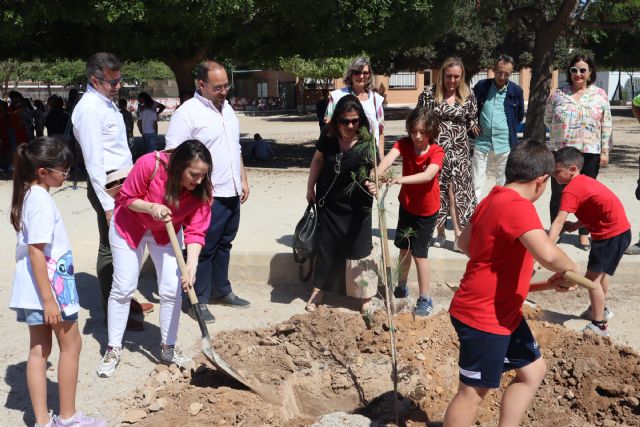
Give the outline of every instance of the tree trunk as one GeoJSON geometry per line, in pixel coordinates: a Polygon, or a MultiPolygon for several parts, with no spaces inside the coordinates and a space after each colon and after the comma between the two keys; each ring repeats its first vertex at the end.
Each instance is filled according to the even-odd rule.
{"type": "Polygon", "coordinates": [[[201,51],[191,57],[174,57],[166,58],[164,62],[171,68],[175,76],[178,87],[179,93],[188,92],[193,92],[195,89],[195,78],[193,72],[194,67],[205,58],[205,51],[201,51]]]}
{"type": "Polygon", "coordinates": [[[526,117],[526,125],[524,135],[524,139],[535,139],[541,141],[545,141],[545,136],[544,113],[551,84],[553,59],[554,55],[554,46],[557,36],[550,32],[545,28],[538,28],[535,35],[533,60],[529,99],[526,117]]]}

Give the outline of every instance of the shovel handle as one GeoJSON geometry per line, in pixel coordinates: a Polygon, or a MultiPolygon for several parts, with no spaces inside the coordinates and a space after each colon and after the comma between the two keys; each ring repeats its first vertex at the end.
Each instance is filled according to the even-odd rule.
{"type": "MultiPolygon", "coordinates": [[[[576,284],[580,286],[589,290],[594,290],[597,286],[594,282],[579,274],[572,271],[566,271],[562,274],[564,279],[572,284],[576,284]]],[[[554,289],[556,285],[548,281],[533,283],[530,286],[529,292],[534,292],[543,291],[547,290],[554,289]]],[[[562,284],[559,286],[563,286],[562,284]]]]}
{"type": "MultiPolygon", "coordinates": [[[[179,244],[172,222],[166,222],[165,224],[168,235],[179,267],[181,273],[183,277],[187,275],[187,267],[183,255],[182,250],[179,244]]],[[[188,286],[187,292],[189,297],[190,302],[192,305],[197,304],[197,298],[194,290],[192,286],[188,286]]]]}

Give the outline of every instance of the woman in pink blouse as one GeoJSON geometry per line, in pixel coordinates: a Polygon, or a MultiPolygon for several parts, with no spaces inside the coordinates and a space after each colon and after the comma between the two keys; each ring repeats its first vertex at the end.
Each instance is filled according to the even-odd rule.
{"type": "Polygon", "coordinates": [[[161,362],[183,366],[192,360],[175,347],[180,313],[182,289],[193,285],[198,259],[211,216],[212,185],[211,180],[212,160],[209,150],[198,140],[186,140],[172,152],[154,152],[143,156],[137,161],[116,198],[114,214],[110,225],[109,236],[113,256],[114,276],[113,285],[108,302],[108,347],[97,369],[98,376],[108,377],[113,374],[120,360],[123,336],[128,316],[130,300],[136,288],[145,248],[147,248],[155,266],[160,300],[161,362]],[[187,262],[188,277],[181,277],[165,226],[165,222],[172,222],[176,230],[182,229],[187,250],[187,262]]]}
{"type": "MultiPolygon", "coordinates": [[[[596,69],[594,61],[591,57],[579,54],[572,59],[567,70],[567,86],[556,89],[547,102],[544,120],[546,125],[550,130],[550,148],[554,152],[566,146],[575,147],[583,153],[584,163],[581,173],[596,179],[601,166],[607,166],[609,159],[609,153],[612,143],[612,124],[611,109],[606,92],[594,84],[596,80],[596,69]]],[[[563,185],[559,184],[552,178],[551,184],[552,192],[550,203],[550,220],[552,223],[558,212],[563,185]]],[[[580,247],[586,251],[590,249],[587,229],[580,229],[580,247]]]]}

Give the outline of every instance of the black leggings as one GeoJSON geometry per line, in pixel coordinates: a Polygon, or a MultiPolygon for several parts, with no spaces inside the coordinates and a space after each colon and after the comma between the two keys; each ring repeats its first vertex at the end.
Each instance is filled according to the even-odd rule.
{"type": "MultiPolygon", "coordinates": [[[[551,180],[551,186],[552,192],[549,205],[551,222],[553,222],[558,213],[560,205],[561,197],[565,185],[558,183],[553,177],[551,180]]],[[[596,179],[599,172],[600,164],[600,154],[584,153],[583,152],[584,164],[580,173],[596,179]]],[[[588,235],[589,233],[586,228],[579,228],[579,235],[588,235]]]]}

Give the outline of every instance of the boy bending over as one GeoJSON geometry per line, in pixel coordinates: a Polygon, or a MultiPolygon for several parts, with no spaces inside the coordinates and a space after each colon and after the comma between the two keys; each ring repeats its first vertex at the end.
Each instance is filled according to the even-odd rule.
{"type": "Polygon", "coordinates": [[[623,205],[615,194],[603,184],[596,180],[580,173],[583,163],[583,157],[580,151],[572,147],[565,147],[556,152],[554,177],[560,184],[568,184],[563,191],[558,214],[549,231],[549,238],[554,242],[563,230],[570,232],[585,226],[592,236],[592,243],[589,255],[586,277],[599,285],[596,289],[589,291],[591,305],[581,316],[592,320],[583,331],[593,333],[608,337],[607,321],[614,315],[606,306],[605,301],[609,283],[608,275],[613,275],[624,253],[631,241],[630,224],[626,216],[623,205]],[[571,212],[578,218],[577,222],[565,221],[571,212]]]}
{"type": "MultiPolygon", "coordinates": [[[[499,426],[514,426],[519,424],[546,373],[546,366],[537,344],[522,314],[522,305],[528,293],[534,258],[544,267],[554,272],[575,271],[578,266],[548,238],[533,204],[544,192],[549,178],[554,169],[554,159],[550,150],[541,142],[529,140],[518,145],[509,154],[505,171],[507,184],[503,187],[496,186],[478,206],[458,241],[460,249],[471,258],[449,309],[452,322],[460,340],[459,361],[459,389],[445,413],[444,426],[468,426],[473,424],[480,404],[490,389],[499,387],[502,373],[513,368],[517,374],[504,391],[501,404],[499,426]]],[[[554,275],[550,280],[554,280],[560,275],[554,275]]]]}

